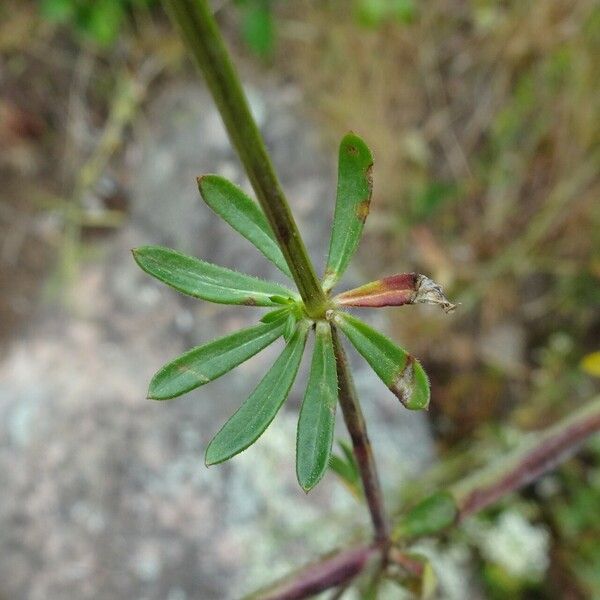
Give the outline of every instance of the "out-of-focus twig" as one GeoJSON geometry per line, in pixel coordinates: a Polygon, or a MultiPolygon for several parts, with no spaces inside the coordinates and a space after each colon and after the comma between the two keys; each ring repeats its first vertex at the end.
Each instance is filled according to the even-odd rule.
{"type": "Polygon", "coordinates": [[[459,521],[483,509],[492,504],[502,497],[525,486],[570,457],[589,436],[600,431],[600,396],[585,406],[551,427],[541,432],[529,433],[518,447],[500,460],[482,469],[476,471],[471,475],[453,486],[450,490],[456,500],[459,521]]]}
{"type": "Polygon", "coordinates": [[[306,598],[349,581],[362,572],[374,557],[380,555],[380,550],[376,545],[370,546],[366,545],[346,549],[327,556],[316,562],[301,569],[268,587],[251,594],[245,600],[298,600],[306,598]]]}

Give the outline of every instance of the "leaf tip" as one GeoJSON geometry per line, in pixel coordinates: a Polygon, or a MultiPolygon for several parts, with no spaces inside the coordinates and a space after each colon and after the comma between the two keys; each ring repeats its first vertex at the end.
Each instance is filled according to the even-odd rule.
{"type": "Polygon", "coordinates": [[[297,473],[298,482],[301,488],[305,494],[308,494],[311,490],[315,488],[322,478],[326,468],[321,473],[315,477],[314,472],[310,477],[305,479],[301,477],[297,473]]]}
{"type": "Polygon", "coordinates": [[[430,398],[430,389],[428,377],[421,365],[412,355],[408,355],[405,366],[399,373],[389,386],[391,391],[395,394],[403,405],[410,410],[419,410],[428,409],[430,398]]]}
{"type": "Polygon", "coordinates": [[[205,466],[208,468],[220,462],[215,456],[212,456],[211,448],[212,448],[211,444],[210,443],[206,450],[204,460],[205,466]]]}
{"type": "Polygon", "coordinates": [[[212,179],[216,176],[215,175],[207,174],[203,174],[201,175],[196,177],[196,180],[199,188],[202,190],[202,187],[209,183],[211,179],[212,179]]]}
{"type": "Polygon", "coordinates": [[[443,292],[441,286],[424,275],[420,274],[417,276],[416,293],[414,300],[415,303],[437,304],[448,314],[455,310],[457,305],[450,302],[443,292]]]}

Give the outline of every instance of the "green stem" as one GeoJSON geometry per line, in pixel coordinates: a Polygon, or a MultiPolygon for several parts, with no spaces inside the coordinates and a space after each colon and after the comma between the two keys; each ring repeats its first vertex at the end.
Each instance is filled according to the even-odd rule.
{"type": "Polygon", "coordinates": [[[354,453],[358,464],[366,500],[369,508],[377,542],[387,543],[389,539],[389,526],[384,507],[383,496],[365,421],[356,392],[347,357],[342,345],[336,328],[332,327],[333,338],[338,378],[339,394],[339,400],[345,422],[352,441],[354,453]]]}
{"type": "Polygon", "coordinates": [[[261,206],[272,228],[304,302],[307,313],[314,318],[322,317],[326,309],[327,301],[267,152],[264,142],[251,113],[238,76],[232,63],[216,22],[206,0],[164,0],[165,5],[204,76],[219,110],[229,136],[239,155],[261,206]]]}

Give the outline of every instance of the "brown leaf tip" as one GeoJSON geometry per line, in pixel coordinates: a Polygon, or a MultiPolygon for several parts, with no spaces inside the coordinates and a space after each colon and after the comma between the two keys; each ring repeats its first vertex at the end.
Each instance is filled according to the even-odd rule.
{"type": "Polygon", "coordinates": [[[373,184],[373,163],[371,163],[367,168],[365,172],[365,176],[369,187],[369,190],[372,190],[373,184]]]}
{"type": "Polygon", "coordinates": [[[358,219],[364,223],[366,220],[369,213],[370,207],[370,198],[362,201],[358,204],[356,208],[356,212],[358,219]]]}
{"type": "Polygon", "coordinates": [[[429,278],[420,274],[417,277],[416,288],[416,292],[414,300],[415,303],[419,303],[438,304],[447,314],[455,310],[456,306],[449,301],[444,294],[440,286],[429,278]]]}
{"type": "Polygon", "coordinates": [[[407,408],[412,393],[414,381],[414,371],[413,367],[415,359],[410,354],[404,367],[393,380],[389,387],[389,388],[398,398],[403,405],[407,408]]]}

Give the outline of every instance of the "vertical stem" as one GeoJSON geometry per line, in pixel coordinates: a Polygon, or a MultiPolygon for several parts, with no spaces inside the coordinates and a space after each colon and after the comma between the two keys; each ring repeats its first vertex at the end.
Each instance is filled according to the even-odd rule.
{"type": "Polygon", "coordinates": [[[263,140],[252,115],[238,76],[230,58],[217,24],[206,0],[164,0],[165,5],[205,78],[218,108],[230,138],[241,159],[257,197],[278,241],[309,315],[318,318],[323,316],[327,301],[280,184],[274,170],[263,140]]]}
{"type": "MultiPolygon", "coordinates": [[[[237,74],[231,61],[215,20],[206,0],[163,0],[207,82],[233,144],[238,153],[261,205],[278,241],[309,315],[315,318],[323,318],[327,305],[327,299],[315,272],[280,184],[276,176],[263,140],[250,111],[237,74]]],[[[375,531],[375,537],[378,542],[388,542],[389,528],[383,505],[383,498],[363,415],[355,391],[346,356],[334,327],[333,335],[337,366],[340,404],[352,441],[375,531]]]]}
{"type": "Polygon", "coordinates": [[[377,542],[387,542],[389,538],[389,526],[385,511],[382,492],[365,421],[356,392],[347,357],[342,345],[336,327],[332,327],[333,341],[336,360],[339,390],[339,400],[345,423],[351,438],[355,455],[363,484],[363,488],[370,512],[377,542]]]}

